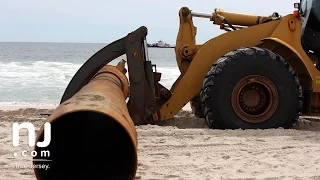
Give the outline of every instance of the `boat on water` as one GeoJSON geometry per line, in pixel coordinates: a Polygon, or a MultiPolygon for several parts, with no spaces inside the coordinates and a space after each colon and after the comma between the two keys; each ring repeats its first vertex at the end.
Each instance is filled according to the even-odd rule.
{"type": "Polygon", "coordinates": [[[167,43],[161,40],[160,39],[157,43],[149,44],[148,43],[148,47],[152,47],[163,48],[174,48],[174,47],[167,43]]]}

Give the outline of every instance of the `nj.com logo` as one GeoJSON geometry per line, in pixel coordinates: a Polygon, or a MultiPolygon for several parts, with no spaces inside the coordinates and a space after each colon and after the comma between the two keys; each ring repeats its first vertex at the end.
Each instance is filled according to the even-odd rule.
{"type": "MultiPolygon", "coordinates": [[[[20,124],[18,123],[13,123],[12,128],[12,142],[14,147],[18,147],[19,146],[20,138],[20,130],[25,128],[28,132],[28,146],[33,148],[36,144],[37,147],[48,147],[51,141],[51,124],[47,121],[44,125],[44,138],[42,142],[35,142],[36,138],[35,132],[35,127],[32,123],[28,122],[24,122],[20,124]]],[[[50,153],[48,150],[44,150],[39,152],[32,150],[33,151],[23,150],[19,152],[16,152],[12,155],[16,156],[20,155],[25,157],[28,156],[36,157],[40,157],[40,159],[35,159],[35,161],[50,161],[46,159],[46,158],[50,157],[50,153]]]]}

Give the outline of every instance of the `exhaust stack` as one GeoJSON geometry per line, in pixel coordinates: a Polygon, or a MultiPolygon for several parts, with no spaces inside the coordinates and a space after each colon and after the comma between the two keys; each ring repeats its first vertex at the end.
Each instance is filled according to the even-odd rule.
{"type": "MultiPolygon", "coordinates": [[[[47,121],[51,123],[51,142],[48,147],[41,148],[36,146],[37,155],[34,159],[33,165],[50,165],[48,170],[36,168],[35,173],[38,180],[48,180],[81,179],[134,179],[137,167],[137,135],[134,124],[129,114],[125,100],[129,95],[129,85],[127,77],[125,76],[124,61],[122,61],[116,67],[108,65],[103,68],[79,91],[75,95],[58,106],[56,110],[48,117],[47,121]],[[41,156],[45,152],[49,152],[51,156],[45,157],[41,156]],[[45,159],[50,161],[39,161],[39,159],[45,159]]],[[[42,127],[39,133],[37,140],[42,142],[44,138],[44,131],[42,127]]]]}

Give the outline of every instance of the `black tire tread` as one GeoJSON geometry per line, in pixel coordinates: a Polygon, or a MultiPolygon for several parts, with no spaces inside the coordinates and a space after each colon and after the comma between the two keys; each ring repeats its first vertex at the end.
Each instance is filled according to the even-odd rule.
{"type": "Polygon", "coordinates": [[[298,92],[299,96],[296,101],[299,101],[300,105],[296,110],[296,114],[291,116],[291,123],[282,125],[285,128],[290,128],[294,127],[298,119],[301,114],[302,108],[303,92],[297,75],[292,67],[282,57],[267,49],[255,47],[248,48],[243,48],[232,51],[226,54],[220,58],[217,62],[213,64],[211,68],[208,72],[203,82],[203,85],[200,94],[201,102],[202,108],[203,106],[204,117],[206,121],[209,128],[215,128],[224,129],[227,127],[221,127],[221,124],[217,124],[214,116],[213,118],[212,109],[215,107],[210,107],[209,102],[212,101],[212,97],[209,92],[214,88],[220,88],[213,85],[215,81],[219,80],[219,76],[228,66],[230,64],[237,60],[237,55],[242,53],[246,54],[250,53],[251,54],[256,54],[267,55],[269,56],[278,63],[278,66],[284,66],[284,70],[291,74],[295,82],[296,88],[297,93],[298,92]]]}

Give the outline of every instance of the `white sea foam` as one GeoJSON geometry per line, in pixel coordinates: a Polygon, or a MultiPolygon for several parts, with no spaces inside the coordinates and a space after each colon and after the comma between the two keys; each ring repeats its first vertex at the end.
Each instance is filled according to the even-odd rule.
{"type": "MultiPolygon", "coordinates": [[[[30,105],[30,106],[39,105],[54,105],[58,104],[63,94],[63,93],[69,82],[74,75],[81,66],[83,64],[78,64],[67,62],[50,62],[42,61],[8,62],[0,62],[0,99],[1,97],[0,105],[10,106],[21,105],[25,106],[30,105]]],[[[162,73],[161,84],[170,89],[175,80],[177,79],[180,73],[177,67],[158,67],[157,70],[162,73]]]]}
{"type": "Polygon", "coordinates": [[[52,84],[59,85],[59,83],[65,84],[74,74],[81,65],[80,64],[76,64],[64,62],[54,62],[36,61],[32,62],[10,62],[8,63],[0,62],[0,67],[1,71],[0,74],[1,84],[6,82],[10,84],[13,82],[18,82],[22,83],[22,85],[31,81],[34,83],[48,84],[52,84]],[[41,80],[42,82],[38,82],[41,80]]]}
{"type": "MultiPolygon", "coordinates": [[[[106,45],[102,44],[68,43],[0,43],[0,105],[11,106],[23,106],[30,105],[34,106],[43,105],[57,105],[59,102],[67,86],[71,79],[84,62],[100,49],[106,45]]],[[[180,73],[176,65],[174,49],[156,48],[149,48],[149,56],[152,63],[157,65],[157,70],[162,73],[162,78],[161,83],[169,89],[178,77],[180,73]]],[[[109,63],[115,65],[121,59],[126,57],[124,55],[109,63]]]]}

